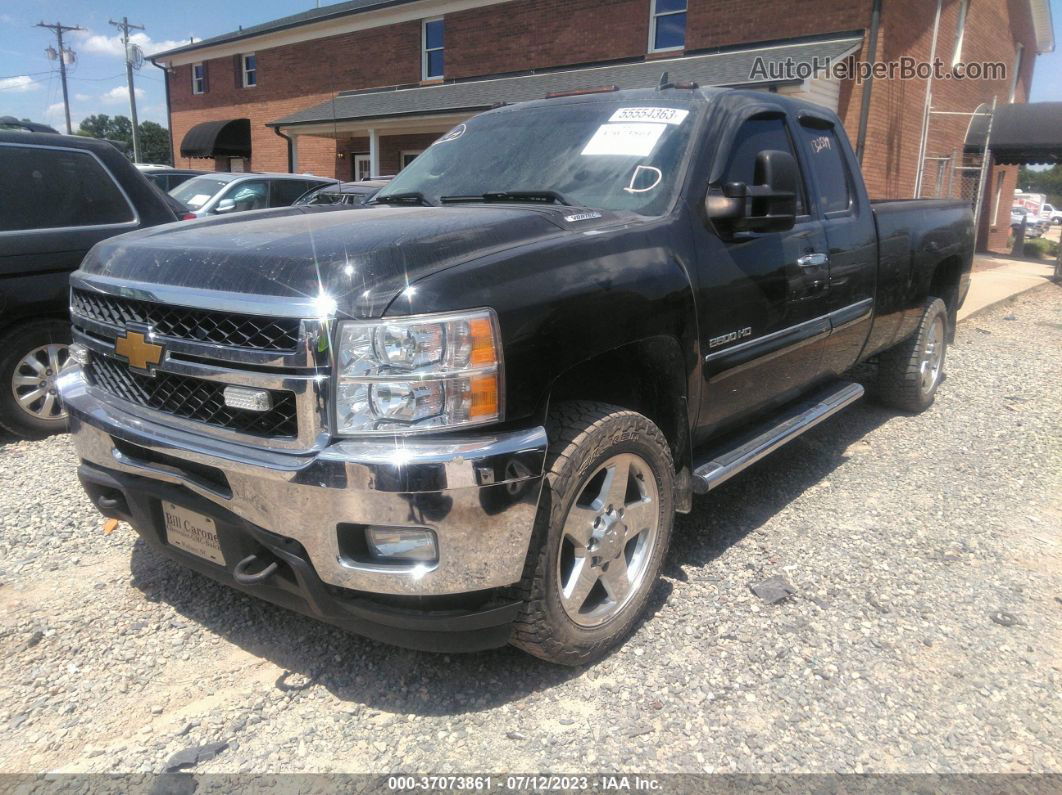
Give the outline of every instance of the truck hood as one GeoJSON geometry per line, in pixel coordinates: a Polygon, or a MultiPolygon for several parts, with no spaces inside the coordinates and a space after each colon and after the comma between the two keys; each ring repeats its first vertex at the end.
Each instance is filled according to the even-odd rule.
{"type": "Polygon", "coordinates": [[[445,268],[552,236],[583,232],[620,219],[616,214],[581,211],[575,208],[480,205],[455,205],[442,207],[381,206],[354,210],[310,207],[260,211],[146,229],[103,241],[93,248],[81,266],[81,275],[97,275],[143,283],[295,298],[329,295],[336,300],[339,312],[353,317],[379,317],[396,295],[417,280],[445,268]]]}

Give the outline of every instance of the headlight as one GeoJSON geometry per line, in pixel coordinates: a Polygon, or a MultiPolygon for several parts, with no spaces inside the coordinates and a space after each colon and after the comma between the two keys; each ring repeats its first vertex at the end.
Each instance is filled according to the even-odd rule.
{"type": "Polygon", "coordinates": [[[478,310],[460,314],[426,315],[371,321],[344,321],[338,324],[336,350],[336,433],[347,435],[439,430],[498,421],[501,415],[501,352],[497,321],[491,310],[478,310]]]}

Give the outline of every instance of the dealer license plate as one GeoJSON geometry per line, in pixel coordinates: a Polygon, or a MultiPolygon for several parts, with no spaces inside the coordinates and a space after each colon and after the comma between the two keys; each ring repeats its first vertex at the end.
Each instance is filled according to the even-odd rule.
{"type": "Polygon", "coordinates": [[[172,545],[218,564],[225,565],[214,520],[207,516],[189,510],[166,501],[162,501],[162,508],[166,525],[167,541],[172,545]]]}

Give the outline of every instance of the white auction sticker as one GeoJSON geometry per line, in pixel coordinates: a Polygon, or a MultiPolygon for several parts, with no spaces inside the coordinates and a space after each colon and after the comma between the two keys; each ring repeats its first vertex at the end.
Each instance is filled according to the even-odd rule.
{"type": "Polygon", "coordinates": [[[634,123],[614,124],[602,124],[580,153],[585,156],[592,155],[614,155],[638,157],[646,157],[650,155],[666,128],[665,124],[634,123]]]}
{"type": "Polygon", "coordinates": [[[631,107],[618,109],[609,120],[612,122],[652,122],[681,125],[689,114],[688,110],[664,107],[631,107]]]}

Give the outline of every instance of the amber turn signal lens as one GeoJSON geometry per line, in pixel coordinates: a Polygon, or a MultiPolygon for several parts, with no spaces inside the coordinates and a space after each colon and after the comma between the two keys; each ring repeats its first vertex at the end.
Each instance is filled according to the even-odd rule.
{"type": "Polygon", "coordinates": [[[470,365],[474,367],[488,365],[497,363],[497,355],[495,347],[493,330],[490,320],[484,316],[470,320],[470,330],[472,341],[472,348],[470,356],[470,365]]]}
{"type": "Polygon", "coordinates": [[[470,380],[469,386],[471,401],[469,411],[469,418],[497,417],[499,405],[498,380],[497,373],[488,375],[476,376],[470,380]]]}

